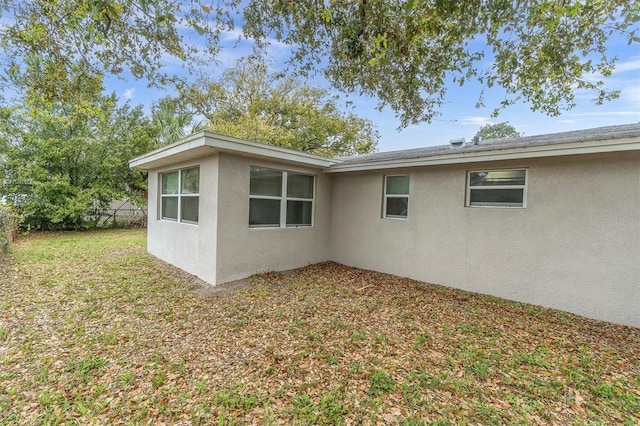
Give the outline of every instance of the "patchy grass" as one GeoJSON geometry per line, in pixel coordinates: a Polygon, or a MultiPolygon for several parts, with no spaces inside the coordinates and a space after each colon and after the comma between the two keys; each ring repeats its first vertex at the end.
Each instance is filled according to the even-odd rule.
{"type": "Polygon", "coordinates": [[[382,423],[408,425],[473,423],[508,424],[636,424],[640,418],[640,330],[589,320],[564,313],[327,263],[305,268],[290,274],[266,274],[254,277],[251,287],[206,297],[196,294],[193,280],[181,279],[145,253],[143,231],[120,231],[33,235],[21,240],[0,270],[0,424],[168,423],[173,424],[363,424],[382,423]]]}

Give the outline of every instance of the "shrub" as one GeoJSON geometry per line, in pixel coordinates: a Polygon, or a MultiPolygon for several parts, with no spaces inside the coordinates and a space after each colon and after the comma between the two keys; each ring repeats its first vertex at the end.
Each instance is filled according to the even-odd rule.
{"type": "Polygon", "coordinates": [[[5,256],[8,250],[9,244],[15,238],[16,228],[16,219],[15,215],[11,209],[7,207],[0,206],[0,259],[5,256]]]}

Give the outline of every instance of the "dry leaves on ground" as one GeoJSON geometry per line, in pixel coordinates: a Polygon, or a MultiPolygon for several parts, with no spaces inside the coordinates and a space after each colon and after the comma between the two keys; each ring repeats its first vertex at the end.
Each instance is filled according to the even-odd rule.
{"type": "Polygon", "coordinates": [[[21,240],[0,272],[0,424],[44,423],[183,424],[364,424],[611,423],[635,424],[640,418],[640,330],[587,319],[560,312],[329,263],[314,265],[284,274],[266,273],[225,291],[204,291],[199,281],[149,257],[145,252],[144,231],[114,231],[89,233],[35,235],[21,240]]]}

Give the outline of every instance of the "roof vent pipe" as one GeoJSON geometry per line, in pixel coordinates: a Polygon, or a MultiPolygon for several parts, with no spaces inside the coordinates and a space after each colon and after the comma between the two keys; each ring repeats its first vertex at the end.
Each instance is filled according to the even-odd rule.
{"type": "Polygon", "coordinates": [[[452,149],[459,148],[463,146],[465,142],[465,137],[457,139],[452,139],[449,141],[451,150],[452,149]]]}

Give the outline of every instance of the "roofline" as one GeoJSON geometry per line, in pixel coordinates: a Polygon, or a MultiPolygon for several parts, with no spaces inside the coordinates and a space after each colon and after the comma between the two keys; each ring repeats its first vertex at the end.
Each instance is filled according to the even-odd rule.
{"type": "Polygon", "coordinates": [[[325,169],[324,173],[336,173],[375,170],[425,166],[472,163],[481,162],[572,155],[626,151],[640,150],[640,138],[635,136],[630,138],[595,140],[552,145],[528,146],[505,148],[499,148],[482,151],[476,151],[456,152],[455,149],[450,152],[438,155],[428,156],[406,159],[374,161],[364,163],[357,163],[337,164],[325,169]]]}
{"type": "Polygon", "coordinates": [[[129,161],[129,168],[148,169],[153,168],[155,164],[168,157],[203,147],[210,148],[213,152],[228,152],[285,161],[322,168],[326,168],[339,163],[341,160],[333,159],[265,144],[248,141],[205,131],[193,135],[173,144],[157,149],[134,158],[129,161]]]}

